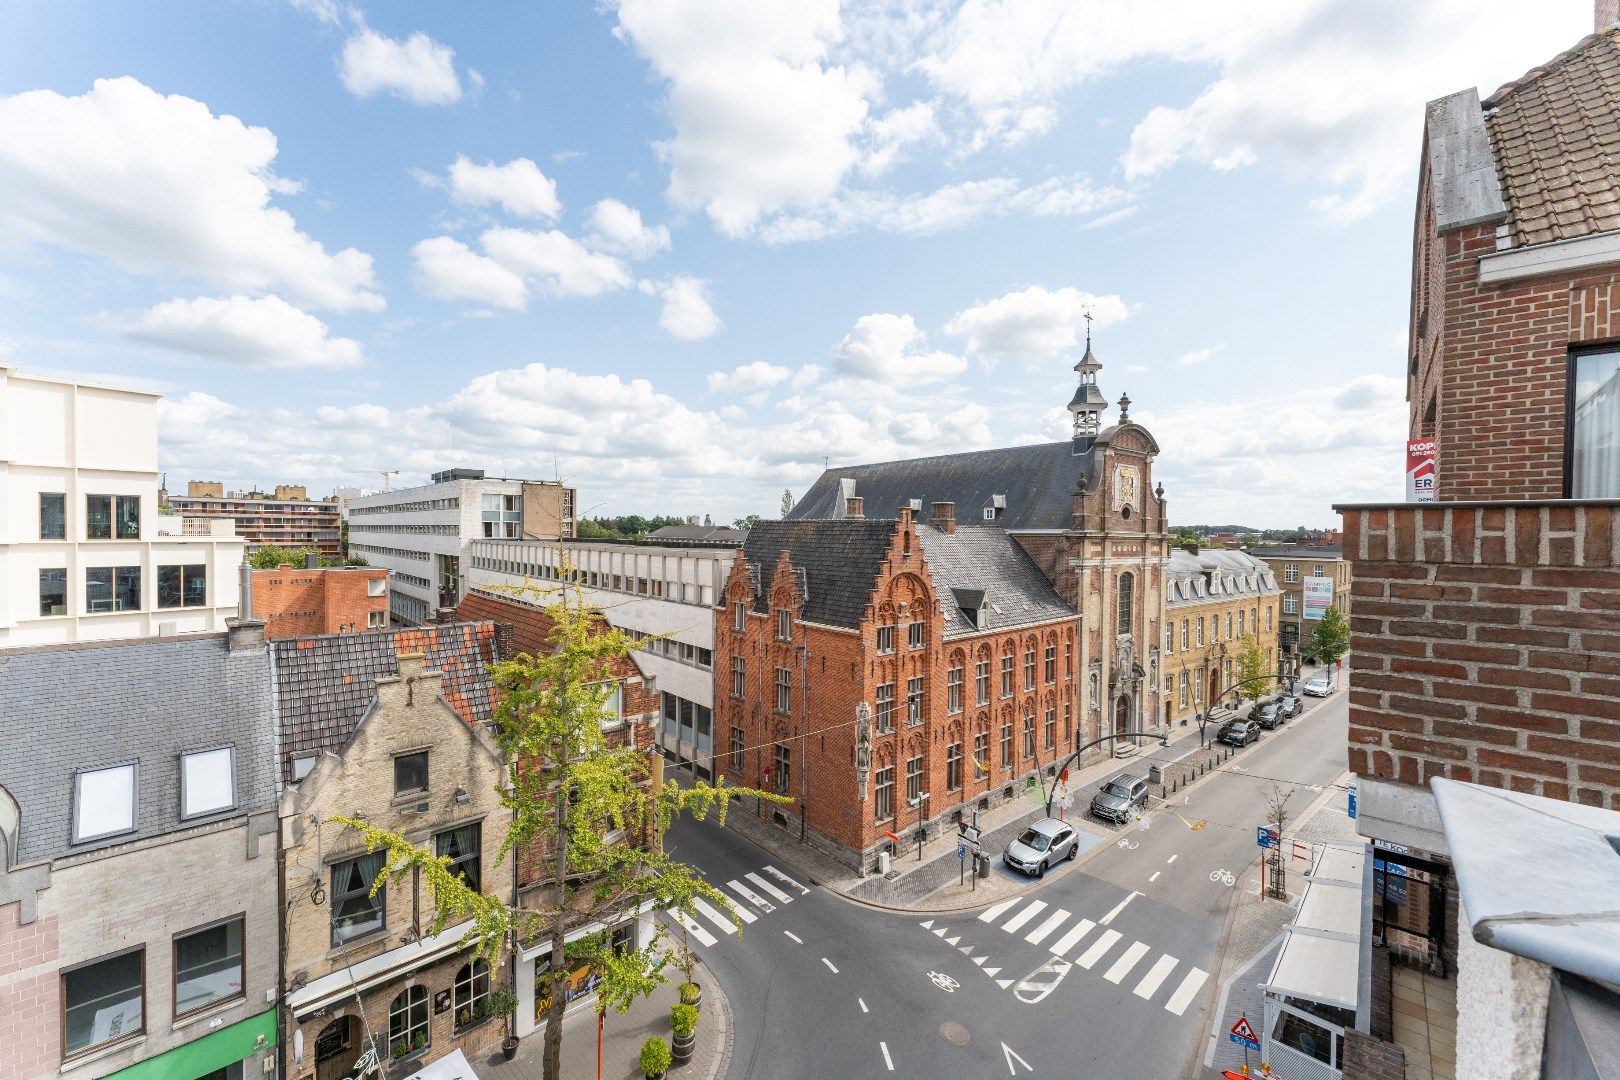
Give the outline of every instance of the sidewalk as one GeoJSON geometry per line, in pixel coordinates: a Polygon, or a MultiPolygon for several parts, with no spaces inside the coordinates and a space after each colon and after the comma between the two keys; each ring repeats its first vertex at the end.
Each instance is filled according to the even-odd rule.
{"type": "MultiPolygon", "coordinates": [[[[604,1080],[640,1080],[644,1075],[639,1065],[640,1048],[649,1036],[656,1035],[670,1042],[670,1007],[678,1002],[677,977],[646,998],[638,1000],[625,1014],[607,1013],[604,1026],[601,1075],[604,1080]]],[[[700,965],[694,977],[704,990],[693,1058],[685,1066],[671,1066],[668,1080],[719,1080],[729,1064],[732,1042],[732,1022],[729,1004],[718,979],[700,965]]],[[[596,1040],[596,1015],[589,1007],[565,1017],[561,1067],[562,1080],[594,1080],[597,1075],[596,1040]]],[[[512,1062],[504,1062],[498,1054],[475,1065],[481,1080],[541,1080],[545,1036],[541,1028],[523,1040],[512,1062]]]]}

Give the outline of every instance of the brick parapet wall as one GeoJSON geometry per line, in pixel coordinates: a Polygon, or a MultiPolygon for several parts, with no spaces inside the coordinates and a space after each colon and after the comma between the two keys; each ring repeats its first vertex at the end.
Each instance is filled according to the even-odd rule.
{"type": "Polygon", "coordinates": [[[1354,563],[1350,709],[1349,767],[1362,775],[1422,785],[1435,775],[1620,810],[1620,504],[1558,502],[1546,504],[1345,507],[1346,555],[1354,563]]]}

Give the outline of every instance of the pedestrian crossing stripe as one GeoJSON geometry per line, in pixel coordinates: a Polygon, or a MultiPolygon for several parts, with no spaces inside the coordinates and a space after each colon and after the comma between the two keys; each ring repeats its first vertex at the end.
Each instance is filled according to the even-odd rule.
{"type": "Polygon", "coordinates": [[[765,880],[758,873],[750,872],[744,875],[747,880],[784,904],[791,903],[792,897],[765,880]]]}
{"type": "Polygon", "coordinates": [[[1108,930],[1094,942],[1090,948],[1079,958],[1078,962],[1081,967],[1089,970],[1123,937],[1118,931],[1108,930]]]}
{"type": "Polygon", "coordinates": [[[717,939],[699,924],[684,913],[675,908],[671,908],[666,912],[702,945],[709,946],[716,944],[717,939]]]}
{"type": "Polygon", "coordinates": [[[1001,928],[1008,933],[1014,933],[1041,911],[1047,907],[1045,902],[1038,900],[1032,900],[1024,910],[1002,924],[1001,928]]]}
{"type": "Polygon", "coordinates": [[[1001,915],[1010,910],[1020,902],[1021,898],[1014,898],[993,906],[980,914],[978,917],[980,921],[989,922],[995,922],[1001,915]]]}
{"type": "Polygon", "coordinates": [[[1116,960],[1103,977],[1108,981],[1117,984],[1122,981],[1129,972],[1149,950],[1149,946],[1138,940],[1128,947],[1116,960]]]}
{"type": "Polygon", "coordinates": [[[1195,967],[1183,979],[1181,984],[1165,1005],[1167,1010],[1177,1015],[1182,1015],[1189,1004],[1207,979],[1207,973],[1195,967]]]}
{"type": "Polygon", "coordinates": [[[765,865],[762,869],[769,874],[785,884],[798,890],[801,896],[808,895],[810,890],[789,876],[769,865],[765,865]]]}
{"type": "Polygon", "coordinates": [[[693,907],[724,934],[737,934],[737,929],[732,920],[718,911],[702,899],[695,897],[691,900],[693,907]]]}
{"type": "Polygon", "coordinates": [[[738,881],[734,879],[727,882],[727,887],[767,915],[775,910],[774,906],[758,894],[748,888],[738,881]]]}

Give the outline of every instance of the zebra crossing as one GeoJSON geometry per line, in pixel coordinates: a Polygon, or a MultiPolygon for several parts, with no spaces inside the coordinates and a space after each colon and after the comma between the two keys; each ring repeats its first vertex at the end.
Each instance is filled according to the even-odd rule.
{"type": "MultiPolygon", "coordinates": [[[[994,926],[1030,944],[1045,946],[1055,959],[1047,964],[1054,971],[1066,971],[1071,964],[1084,970],[1100,972],[1102,979],[1119,986],[1130,986],[1133,995],[1151,1002],[1166,988],[1173,987],[1161,1003],[1164,1010],[1181,1017],[1209,978],[1207,972],[1163,951],[1144,968],[1143,961],[1156,951],[1154,947],[1108,926],[1135,894],[1098,919],[1078,918],[1065,909],[1052,907],[1043,901],[1019,897],[995,905],[978,914],[976,921],[994,926]]],[[[970,944],[958,948],[1005,990],[1013,986],[1013,980],[999,978],[1001,967],[985,967],[991,950],[982,945],[970,944]]],[[[953,931],[932,918],[919,924],[954,946],[965,935],[953,931]]],[[[1019,985],[1019,998],[1028,1001],[1038,1000],[1046,995],[1027,980],[1019,985]]]]}
{"type": "MultiPolygon", "coordinates": [[[[810,889],[773,866],[766,865],[725,882],[719,887],[728,897],[739,920],[746,926],[790,903],[798,896],[808,895],[810,889]]],[[[738,933],[738,927],[727,914],[702,898],[694,898],[691,914],[671,907],[664,913],[678,925],[684,928],[695,942],[706,947],[715,946],[723,937],[738,933]]]]}

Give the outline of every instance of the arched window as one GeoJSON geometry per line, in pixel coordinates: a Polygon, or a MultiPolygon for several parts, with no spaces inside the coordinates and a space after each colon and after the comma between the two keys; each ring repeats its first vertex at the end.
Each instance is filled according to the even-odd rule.
{"type": "Polygon", "coordinates": [[[1117,633],[1121,635],[1130,633],[1133,625],[1134,575],[1128,572],[1121,574],[1118,582],[1117,619],[1117,633]]]}
{"type": "Polygon", "coordinates": [[[425,1048],[429,1041],[429,1015],[427,990],[419,985],[407,988],[392,1000],[389,1017],[389,1045],[391,1057],[397,1059],[425,1048]]]}
{"type": "Polygon", "coordinates": [[[487,962],[482,958],[474,958],[471,962],[462,966],[457,972],[453,986],[454,1015],[457,1028],[465,1028],[485,1018],[489,1014],[490,970],[487,962]]]}

